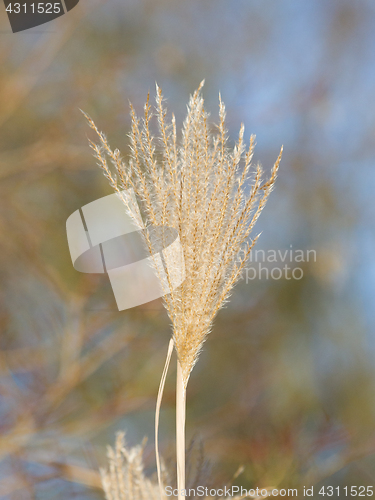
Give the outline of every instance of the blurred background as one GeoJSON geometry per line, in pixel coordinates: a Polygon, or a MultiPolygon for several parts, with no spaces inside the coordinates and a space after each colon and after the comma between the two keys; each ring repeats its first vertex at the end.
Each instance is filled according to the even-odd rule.
{"type": "MultiPolygon", "coordinates": [[[[129,99],[140,113],[149,89],[153,95],[157,80],[181,127],[189,95],[205,77],[204,98],[215,124],[219,90],[227,107],[230,140],[233,144],[241,122],[245,123],[247,142],[251,132],[257,135],[255,158],[269,171],[283,143],[284,153],[278,183],[256,228],[263,233],[256,248],[265,250],[314,249],[317,258],[297,265],[303,269],[303,279],[257,279],[241,281],[226,308],[220,312],[188,385],[187,436],[199,464],[201,448],[212,472],[201,484],[229,483],[240,464],[245,469],[235,482],[248,488],[258,486],[299,487],[312,484],[373,485],[375,474],[375,194],[375,5],[373,0],[189,0],[81,0],[78,6],[61,18],[30,30],[12,34],[4,7],[0,14],[0,499],[100,499],[99,467],[106,465],[106,444],[113,444],[116,431],[124,430],[131,446],[149,437],[144,454],[148,472],[154,473],[153,419],[156,394],[170,334],[169,322],[160,301],[118,313],[106,275],[80,274],[73,269],[67,245],[65,223],[71,212],[111,191],[92,158],[86,137],[92,137],[79,108],[90,114],[113,145],[128,153],[129,99]]],[[[161,446],[163,455],[173,468],[174,438],[174,367],[168,376],[161,416],[161,446]]]]}

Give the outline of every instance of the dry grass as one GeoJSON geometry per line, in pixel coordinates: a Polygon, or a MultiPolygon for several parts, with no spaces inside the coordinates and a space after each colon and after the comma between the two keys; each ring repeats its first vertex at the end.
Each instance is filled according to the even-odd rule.
{"type": "MultiPolygon", "coordinates": [[[[247,151],[244,142],[244,125],[241,126],[237,143],[231,151],[228,147],[225,120],[225,107],[219,96],[219,125],[213,134],[208,125],[208,117],[201,94],[203,81],[190,98],[187,116],[183,124],[181,141],[177,137],[175,116],[168,122],[161,90],[157,85],[156,106],[153,112],[148,96],[144,109],[144,117],[140,120],[131,106],[130,159],[124,162],[118,149],[112,151],[104,134],[98,130],[92,119],[87,117],[90,125],[99,136],[99,144],[91,142],[98,163],[113,188],[122,198],[135,224],[143,234],[151,256],[158,255],[161,241],[152,241],[145,227],[155,226],[170,227],[177,230],[183,257],[185,278],[181,286],[174,288],[175,278],[182,273],[182,255],[173,256],[165,267],[166,278],[164,283],[161,266],[154,257],[154,266],[165,292],[164,302],[172,323],[174,344],[177,354],[176,415],[177,483],[180,492],[185,489],[185,425],[186,389],[190,374],[196,362],[203,343],[218,311],[224,304],[238,279],[257,238],[247,241],[274,185],[281,159],[282,149],[273,167],[270,178],[264,183],[260,164],[253,171],[251,163],[255,139],[252,135],[247,151]],[[158,139],[153,137],[150,125],[154,111],[159,131],[158,139]],[[144,218],[127,193],[134,190],[138,198],[144,218]],[[116,172],[114,174],[108,166],[108,158],[116,172]]],[[[156,449],[159,483],[162,496],[162,483],[157,444],[158,419],[163,383],[162,379],[156,410],[156,449]]]]}
{"type": "MultiPolygon", "coordinates": [[[[181,368],[185,388],[203,343],[212,326],[213,319],[226,300],[239,277],[242,269],[257,238],[248,239],[274,185],[281,157],[281,151],[267,182],[262,182],[262,169],[259,164],[252,170],[251,162],[253,154],[255,137],[251,136],[249,149],[245,150],[243,125],[240,130],[237,144],[232,150],[228,150],[224,103],[219,99],[219,125],[216,133],[211,133],[208,123],[208,117],[201,94],[202,83],[190,99],[187,116],[183,125],[181,141],[177,138],[175,117],[167,121],[161,90],[158,86],[155,112],[159,130],[158,139],[153,137],[150,127],[153,112],[148,98],[144,108],[144,117],[140,120],[132,107],[132,127],[130,137],[131,154],[128,162],[123,162],[119,151],[111,149],[106,138],[88,117],[90,125],[97,133],[100,140],[99,144],[91,144],[99,164],[112,186],[117,192],[133,189],[141,202],[147,225],[166,226],[177,229],[184,255],[186,278],[182,285],[164,297],[165,305],[172,323],[174,342],[181,368]],[[108,157],[117,174],[112,173],[107,162],[108,157]]],[[[140,229],[144,226],[134,209],[128,203],[128,207],[140,229]]],[[[167,269],[168,282],[172,281],[173,269],[167,269]]],[[[153,253],[153,242],[148,240],[149,249],[153,253]]]]}
{"type": "Polygon", "coordinates": [[[125,444],[125,433],[117,433],[115,448],[108,447],[109,470],[101,469],[101,475],[103,487],[107,500],[155,500],[159,498],[159,489],[158,484],[153,482],[144,475],[143,454],[144,444],[136,446],[132,448],[127,448],[125,444]]]}

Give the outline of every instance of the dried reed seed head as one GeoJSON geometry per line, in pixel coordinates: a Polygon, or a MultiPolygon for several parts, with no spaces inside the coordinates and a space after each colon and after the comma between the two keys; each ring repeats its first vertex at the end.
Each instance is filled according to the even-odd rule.
{"type": "MultiPolygon", "coordinates": [[[[158,484],[154,478],[145,476],[143,460],[144,442],[140,445],[133,447],[128,447],[125,438],[125,433],[119,432],[116,437],[116,442],[114,447],[108,447],[108,467],[100,470],[103,489],[104,491],[106,500],[166,500],[170,498],[168,490],[164,489],[161,494],[158,484]]],[[[198,458],[196,465],[196,479],[193,484],[186,487],[188,493],[190,488],[194,490],[200,485],[208,483],[201,480],[205,475],[206,466],[203,456],[198,458]]],[[[163,484],[167,486],[171,486],[171,482],[164,464],[162,465],[163,484]]],[[[260,498],[256,495],[251,495],[249,489],[249,494],[245,496],[241,496],[225,497],[224,500],[240,500],[244,498],[260,498]]],[[[224,498],[221,496],[205,496],[200,498],[204,500],[217,500],[224,498]]],[[[233,477],[233,480],[237,478],[244,468],[240,467],[233,477]]],[[[265,488],[270,494],[274,487],[265,488]]],[[[189,466],[191,457],[189,457],[189,449],[187,452],[189,466]]],[[[210,487],[215,488],[215,484],[211,484],[210,487]]],[[[223,484],[218,487],[223,489],[223,484]]],[[[187,498],[192,498],[191,494],[187,498]]]]}
{"type": "MultiPolygon", "coordinates": [[[[186,117],[183,124],[181,138],[177,138],[176,124],[174,116],[168,121],[160,87],[156,86],[156,105],[153,110],[147,98],[142,119],[138,117],[131,106],[130,158],[127,162],[123,161],[118,150],[111,149],[105,136],[97,128],[88,116],[89,125],[98,133],[99,144],[90,143],[96,158],[111,186],[118,192],[128,189],[133,189],[139,200],[146,224],[168,226],[177,229],[183,252],[186,278],[181,286],[164,296],[164,303],[172,323],[174,343],[182,369],[185,386],[203,343],[211,328],[214,317],[228,298],[258,237],[250,238],[255,224],[274,186],[282,154],[282,148],[267,181],[262,182],[262,167],[258,164],[254,169],[251,163],[255,142],[255,136],[250,137],[250,145],[246,150],[244,142],[244,125],[241,126],[237,142],[233,149],[229,149],[225,121],[225,107],[219,95],[219,122],[214,133],[208,125],[208,114],[204,108],[204,101],[201,94],[202,83],[190,98],[186,117]],[[150,125],[153,115],[157,118],[158,137],[154,137],[150,125]]],[[[141,230],[142,222],[131,206],[127,205],[127,210],[141,230]]],[[[167,280],[171,280],[171,275],[179,269],[166,268],[167,280]]],[[[144,233],[149,251],[153,254],[153,244],[144,233]]]]}
{"type": "Polygon", "coordinates": [[[125,434],[121,432],[117,434],[115,448],[108,447],[108,458],[109,464],[108,469],[100,469],[103,489],[105,493],[106,500],[160,500],[160,494],[158,484],[145,477],[144,473],[143,458],[144,442],[132,448],[127,447],[125,440],[125,434]]]}

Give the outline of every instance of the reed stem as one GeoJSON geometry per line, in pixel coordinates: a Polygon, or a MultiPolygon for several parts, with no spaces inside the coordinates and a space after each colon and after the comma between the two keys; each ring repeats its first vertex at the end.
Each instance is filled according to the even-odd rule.
{"type": "Polygon", "coordinates": [[[177,469],[177,478],[178,500],[185,500],[185,497],[182,493],[185,488],[185,431],[186,409],[186,391],[183,378],[181,365],[178,359],[177,360],[176,394],[176,447],[177,469]]]}

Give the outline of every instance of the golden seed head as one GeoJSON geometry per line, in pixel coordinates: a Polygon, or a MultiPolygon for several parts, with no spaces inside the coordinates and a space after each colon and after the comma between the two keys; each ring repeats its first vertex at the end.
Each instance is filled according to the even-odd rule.
{"type": "MultiPolygon", "coordinates": [[[[203,343],[211,328],[214,317],[227,299],[243,268],[257,237],[248,239],[274,185],[281,159],[282,149],[273,167],[270,177],[266,182],[262,182],[262,169],[259,164],[253,169],[251,163],[256,138],[251,135],[249,148],[245,150],[243,125],[241,126],[237,143],[233,149],[228,149],[225,122],[225,107],[219,96],[219,123],[215,132],[209,128],[208,117],[201,94],[203,82],[189,99],[187,115],[183,124],[181,139],[178,141],[174,116],[169,122],[160,87],[156,86],[156,105],[153,111],[148,98],[144,108],[144,115],[140,120],[131,106],[130,159],[125,163],[121,158],[119,151],[111,149],[105,136],[97,128],[92,120],[88,117],[89,124],[99,135],[99,144],[91,144],[99,165],[115,191],[133,189],[140,203],[146,224],[172,227],[177,229],[183,252],[186,277],[182,285],[164,296],[164,302],[172,323],[174,343],[182,368],[185,386],[203,343]],[[158,137],[153,137],[150,124],[154,113],[157,121],[158,137]],[[108,166],[107,157],[114,168],[114,174],[108,166]]],[[[148,239],[147,244],[151,253],[153,243],[148,239]]],[[[167,279],[174,270],[166,268],[167,279]]]]}

